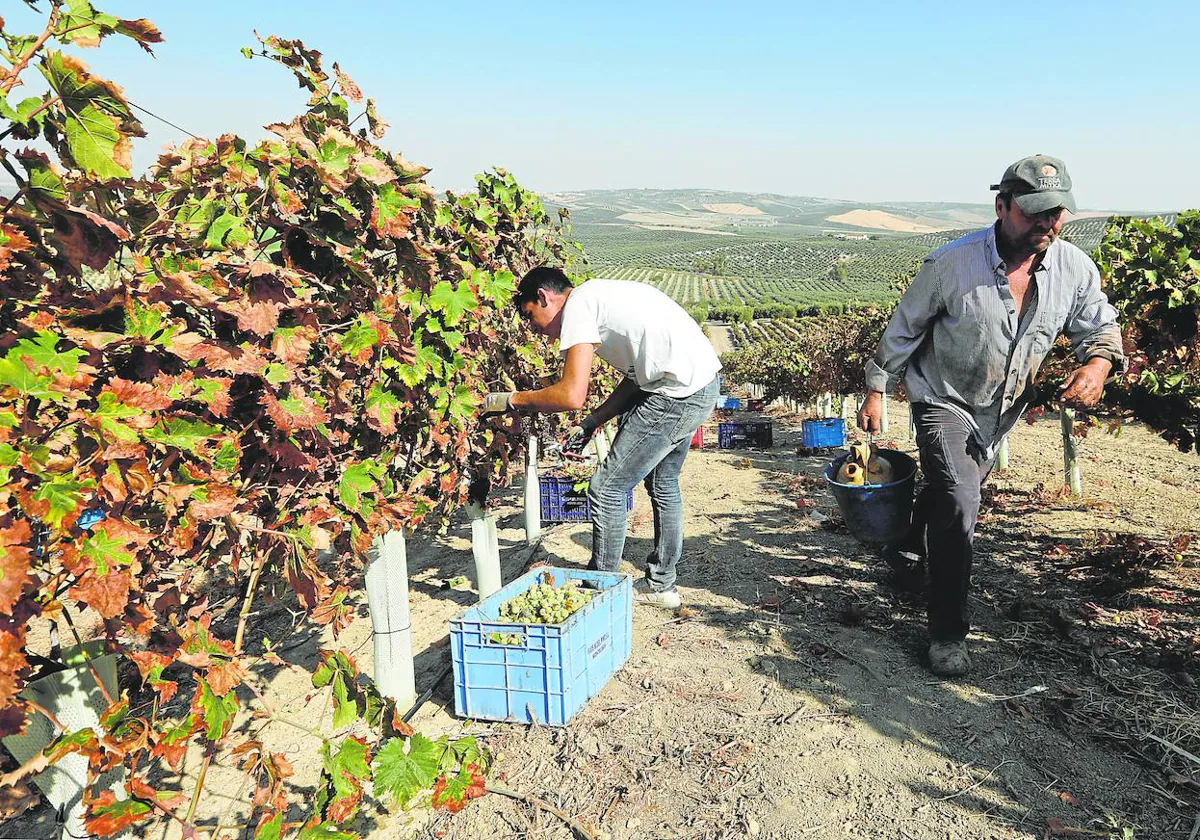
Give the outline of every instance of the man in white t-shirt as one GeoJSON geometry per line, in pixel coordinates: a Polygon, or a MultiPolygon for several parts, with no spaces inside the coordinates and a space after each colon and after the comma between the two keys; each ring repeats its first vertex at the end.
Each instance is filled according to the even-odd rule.
{"type": "Polygon", "coordinates": [[[651,285],[596,278],[577,287],[558,269],[539,266],[523,277],[514,302],[533,331],[558,341],[566,362],[561,380],[541,390],[488,394],[485,415],[514,410],[533,412],[580,411],[586,403],[594,354],[610,364],[626,377],[603,404],[583,421],[567,445],[581,450],[600,426],[617,416],[620,420],[611,452],[599,466],[588,487],[594,525],[591,569],[615,571],[622,557],[627,525],[626,495],[639,482],[644,481],[654,509],[655,546],[647,562],[646,578],[634,584],[637,600],[674,610],[682,603],[676,586],[676,568],[683,548],[683,517],[678,478],[695,430],[712,414],[718,392],[719,358],[695,321],[677,304],[651,285]]]}

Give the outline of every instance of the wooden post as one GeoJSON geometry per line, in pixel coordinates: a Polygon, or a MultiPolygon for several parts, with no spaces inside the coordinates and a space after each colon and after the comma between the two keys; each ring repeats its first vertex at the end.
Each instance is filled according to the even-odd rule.
{"type": "Polygon", "coordinates": [[[1078,497],[1082,495],[1082,487],[1080,467],[1078,463],[1076,443],[1072,433],[1075,414],[1074,409],[1062,408],[1060,412],[1060,421],[1063,441],[1064,471],[1065,482],[1070,489],[1071,494],[1078,497]]]}

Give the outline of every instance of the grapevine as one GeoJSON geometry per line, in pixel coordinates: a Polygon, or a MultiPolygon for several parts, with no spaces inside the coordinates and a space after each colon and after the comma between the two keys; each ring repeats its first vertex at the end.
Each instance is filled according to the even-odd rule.
{"type": "Polygon", "coordinates": [[[519,468],[524,434],[516,423],[480,422],[479,409],[487,390],[537,387],[552,370],[549,349],[533,343],[510,304],[517,277],[534,264],[570,265],[576,251],[536,197],[503,170],[481,175],[472,194],[436,193],[424,180],[426,169],[377,144],[387,127],[349,75],[300,42],[268,37],[244,54],[292,73],[309,99],[299,116],[268,126],[269,137],[256,145],[234,135],[192,140],[163,154],[147,179],[130,174],[129,145],[142,131],[120,89],[65,51],[125,36],[148,49],[163,39],[150,22],[121,20],[76,0],[50,3],[42,36],[9,32],[0,20],[0,112],[11,125],[0,137],[0,164],[18,184],[0,219],[0,734],[19,732],[36,712],[20,694],[40,662],[57,655],[32,626],[94,627],[107,649],[136,665],[137,681],[104,712],[99,739],[63,734],[51,761],[74,750],[91,759],[91,784],[102,767],[125,766],[130,798],[85,795],[93,834],[169,819],[194,834],[206,774],[187,781],[169,771],[192,749],[221,764],[242,766],[256,784],[244,812],[258,837],[289,835],[304,825],[326,836],[355,817],[371,782],[401,805],[441,783],[433,804],[453,808],[483,789],[474,776],[488,763],[465,743],[443,749],[418,733],[388,740],[389,706],[343,651],[323,651],[312,685],[331,696],[332,717],[315,733],[327,771],[299,813],[287,755],[267,752],[242,724],[254,715],[270,726],[277,718],[253,692],[259,669],[279,661],[270,643],[247,629],[256,589],[296,600],[313,622],[341,631],[353,618],[364,552],[382,531],[444,524],[475,482],[505,483],[519,468]],[[20,101],[10,96],[26,69],[46,77],[48,92],[20,101]]]}

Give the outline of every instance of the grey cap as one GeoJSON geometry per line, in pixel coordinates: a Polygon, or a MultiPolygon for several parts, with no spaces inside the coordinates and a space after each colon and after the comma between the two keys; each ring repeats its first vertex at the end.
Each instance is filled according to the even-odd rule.
{"type": "Polygon", "coordinates": [[[1063,206],[1072,213],[1076,212],[1077,206],[1071,191],[1072,183],[1064,163],[1058,158],[1039,154],[1020,159],[1006,169],[999,183],[992,185],[990,189],[1011,193],[1021,210],[1028,214],[1035,214],[1063,206]]]}

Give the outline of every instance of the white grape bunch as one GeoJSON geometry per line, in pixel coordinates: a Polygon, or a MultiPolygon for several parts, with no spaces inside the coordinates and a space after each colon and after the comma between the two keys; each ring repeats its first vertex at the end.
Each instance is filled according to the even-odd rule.
{"type": "MultiPolygon", "coordinates": [[[[498,618],[505,623],[555,625],[563,623],[570,616],[592,600],[596,592],[583,589],[579,580],[571,580],[559,587],[547,582],[536,584],[525,592],[501,604],[498,618]]],[[[522,644],[520,634],[492,633],[491,642],[499,644],[522,644]]]]}

